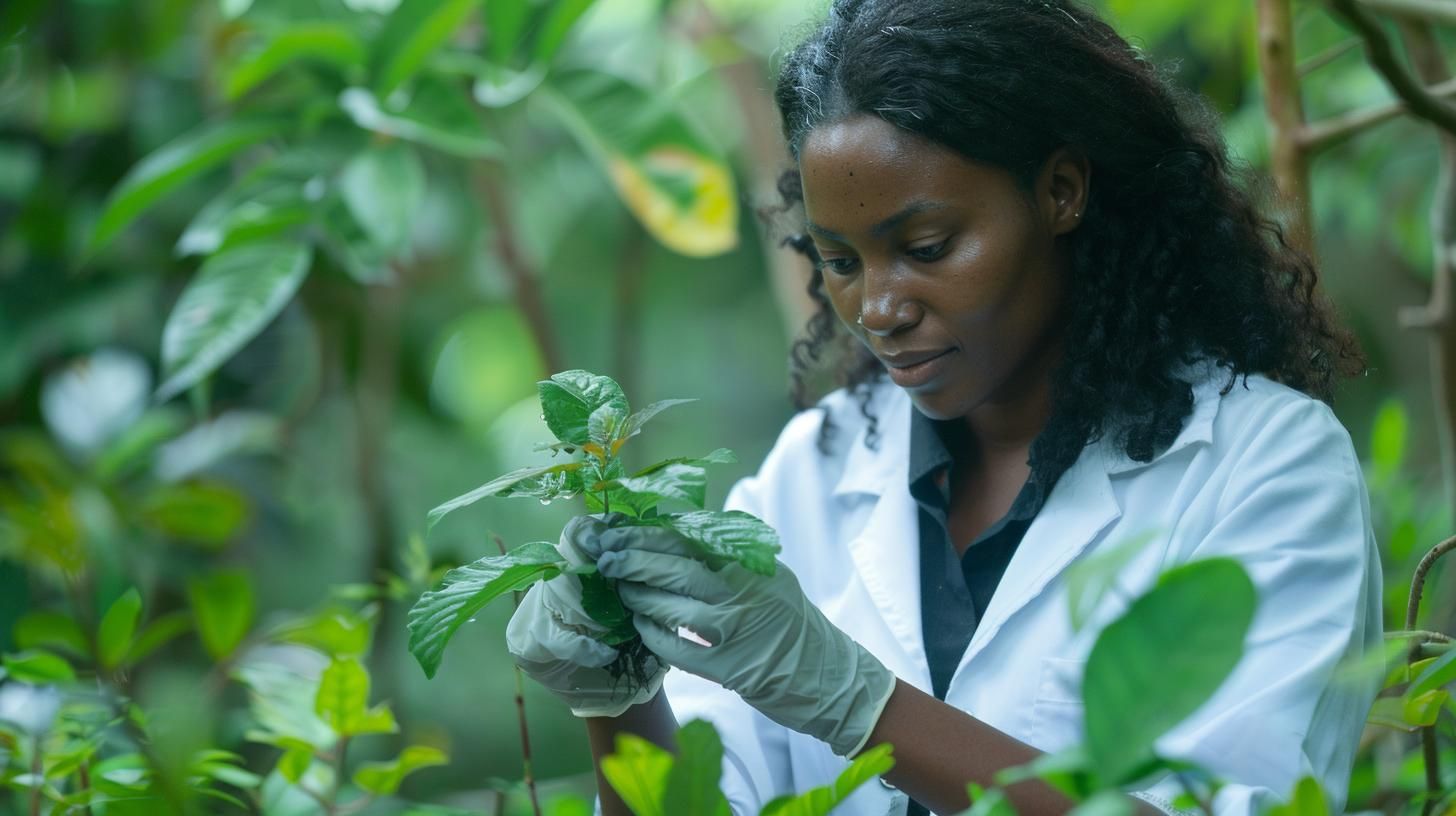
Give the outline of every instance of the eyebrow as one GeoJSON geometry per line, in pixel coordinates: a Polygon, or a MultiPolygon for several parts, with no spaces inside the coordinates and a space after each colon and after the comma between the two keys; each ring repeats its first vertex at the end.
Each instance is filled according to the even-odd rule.
{"type": "MultiPolygon", "coordinates": [[[[898,212],[882,220],[871,227],[869,231],[872,237],[881,237],[908,219],[923,212],[947,209],[949,205],[940,202],[928,201],[915,201],[898,212]]],[[[816,224],[811,221],[806,223],[808,231],[829,239],[842,243],[849,243],[846,237],[839,233],[816,224]]]]}

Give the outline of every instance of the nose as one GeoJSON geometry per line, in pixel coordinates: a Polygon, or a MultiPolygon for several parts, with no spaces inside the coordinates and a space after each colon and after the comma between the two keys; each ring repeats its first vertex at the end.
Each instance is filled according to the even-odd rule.
{"type": "Polygon", "coordinates": [[[906,291],[905,282],[892,272],[867,268],[863,272],[859,323],[867,333],[883,337],[890,336],[917,323],[922,316],[922,309],[906,291]]]}

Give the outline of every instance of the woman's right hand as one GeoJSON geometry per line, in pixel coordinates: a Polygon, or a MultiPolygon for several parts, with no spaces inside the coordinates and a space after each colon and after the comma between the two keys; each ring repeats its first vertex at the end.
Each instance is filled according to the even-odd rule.
{"type": "MultiPolygon", "coordinates": [[[[590,618],[582,608],[580,579],[574,574],[564,573],[552,580],[537,583],[527,592],[507,627],[507,647],[522,670],[563,700],[577,717],[616,717],[632,706],[650,701],[660,689],[667,667],[654,656],[647,658],[648,682],[638,685],[626,676],[614,677],[607,667],[618,658],[618,650],[592,637],[607,630],[590,618]]],[[[578,516],[568,521],[557,546],[570,566],[594,565],[602,550],[598,539],[609,525],[597,516],[578,516]]]]}

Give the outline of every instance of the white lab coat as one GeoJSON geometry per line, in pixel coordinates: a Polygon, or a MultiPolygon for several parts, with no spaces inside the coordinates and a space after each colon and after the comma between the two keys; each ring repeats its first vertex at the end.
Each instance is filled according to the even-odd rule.
{"type": "MultiPolygon", "coordinates": [[[[1173,444],[1148,464],[1129,460],[1107,439],[1088,447],[1058,482],[1019,545],[951,681],[945,701],[1039,750],[1054,751],[1081,741],[1081,672],[1096,634],[1167,568],[1195,559],[1228,555],[1245,565],[1261,598],[1240,664],[1212,699],[1157,744],[1161,755],[1193,760],[1230,782],[1213,803],[1218,816],[1245,816],[1288,796],[1298,778],[1311,773],[1328,788],[1335,814],[1342,811],[1355,747],[1380,679],[1365,674],[1351,682],[1336,666],[1378,649],[1382,638],[1380,568],[1363,478],[1347,432],[1324,403],[1257,375],[1219,396],[1227,371],[1202,367],[1195,383],[1195,407],[1173,444]],[[1122,571],[1119,593],[1110,593],[1081,632],[1071,629],[1063,575],[1073,561],[1147,532],[1155,537],[1122,571]]],[[[909,398],[898,386],[877,386],[878,451],[867,446],[858,400],[839,390],[820,403],[833,413],[838,432],[829,457],[815,449],[821,413],[804,411],[789,422],[757,474],[734,485],[725,506],[759,515],[781,533],[782,561],[794,571],[811,602],[902,679],[927,692],[932,687],[920,626],[917,506],[907,489],[909,398]]],[[[776,724],[718,685],[673,669],[664,685],[678,722],[704,717],[719,728],[725,747],[723,787],[737,816],[753,816],[772,797],[830,783],[847,764],[825,744],[776,724]]],[[[863,786],[836,814],[862,816],[904,813],[908,798],[884,784],[863,786]]],[[[1172,778],[1135,794],[1168,813],[1180,789],[1172,778]]]]}

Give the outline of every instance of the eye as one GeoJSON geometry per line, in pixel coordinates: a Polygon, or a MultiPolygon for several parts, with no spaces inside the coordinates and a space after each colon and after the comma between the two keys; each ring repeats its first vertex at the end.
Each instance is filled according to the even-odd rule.
{"type": "Polygon", "coordinates": [[[943,254],[948,242],[948,238],[932,245],[917,247],[907,250],[907,254],[918,261],[925,262],[930,262],[939,258],[943,254]]]}
{"type": "Polygon", "coordinates": [[[827,259],[821,257],[815,264],[816,268],[821,272],[826,269],[838,275],[847,275],[853,272],[854,268],[857,264],[857,259],[852,257],[829,258],[827,259]]]}

